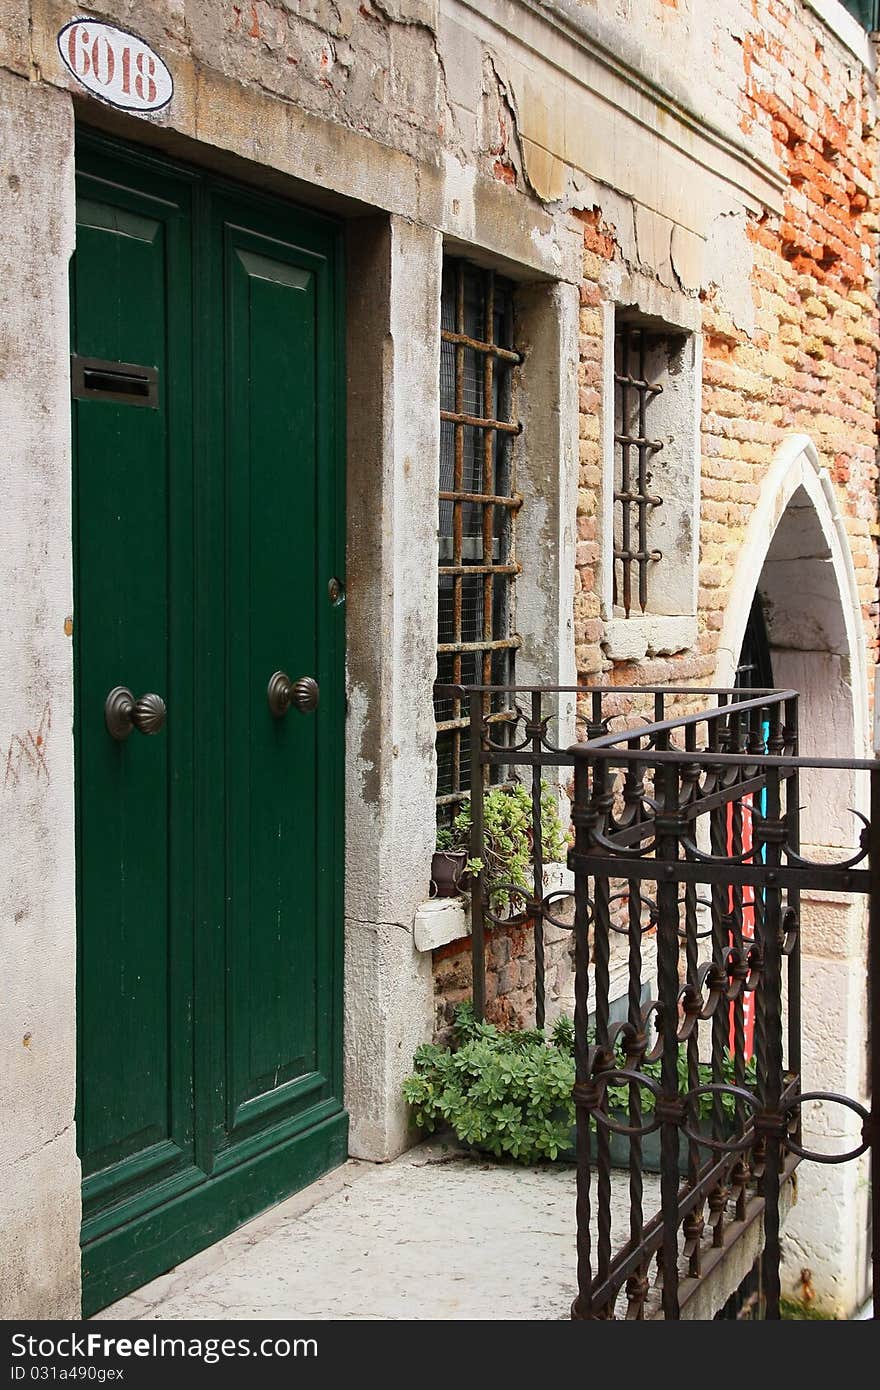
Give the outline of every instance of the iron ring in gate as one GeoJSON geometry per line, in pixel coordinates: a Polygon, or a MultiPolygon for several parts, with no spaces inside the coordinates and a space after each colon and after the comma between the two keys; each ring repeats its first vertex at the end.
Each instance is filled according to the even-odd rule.
{"type": "Polygon", "coordinates": [[[872,1146],[871,1132],[872,1118],[870,1112],[860,1102],[838,1093],[822,1091],[801,1092],[787,1105],[784,1118],[792,1117],[806,1103],[814,1101],[839,1104],[853,1111],[862,1120],[862,1140],[858,1146],[842,1154],[830,1154],[819,1151],[807,1149],[795,1140],[789,1137],[784,1140],[785,1147],[799,1158],[827,1165],[839,1164],[856,1159],[866,1152],[872,1146]]]}

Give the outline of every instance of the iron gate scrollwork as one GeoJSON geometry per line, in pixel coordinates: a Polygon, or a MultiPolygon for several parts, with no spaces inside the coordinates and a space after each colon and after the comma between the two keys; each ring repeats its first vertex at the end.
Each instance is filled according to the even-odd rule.
{"type": "MultiPolygon", "coordinates": [[[[536,1026],[545,1024],[544,935],[546,924],[573,927],[557,910],[562,891],[545,892],[541,851],[541,787],[549,769],[573,793],[574,987],[577,1141],[577,1295],[571,1308],[574,1319],[678,1317],[743,1237],[760,1230],[762,1295],[767,1319],[780,1316],[780,1232],[794,1171],[801,1160],[843,1164],[869,1151],[872,1189],[877,1181],[878,1103],[801,1087],[801,893],[810,888],[865,898],[869,908],[868,1012],[871,1080],[880,1068],[880,998],[872,968],[880,954],[880,763],[799,757],[797,692],[788,690],[511,687],[455,688],[471,716],[471,856],[479,859],[483,838],[482,798],[492,778],[530,780],[535,850],[532,887],[519,891],[512,917],[495,915],[482,873],[472,883],[473,1002],[480,1017],[485,1006],[485,938],[497,922],[531,924],[534,933],[536,1026]],[[801,776],[813,779],[847,773],[870,782],[870,817],[857,816],[857,845],[839,863],[813,862],[801,848],[801,776]],[[845,1152],[814,1151],[803,1141],[802,1112],[813,1103],[842,1106],[856,1117],[857,1133],[845,1152]],[[549,729],[563,700],[576,705],[581,741],[568,747],[549,729]],[[612,1177],[612,1144],[628,1149],[625,1208],[612,1177]],[[625,979],[623,1017],[613,1022],[612,965],[625,979]],[[488,693],[496,710],[507,708],[506,728],[484,718],[488,693]],[[660,1136],[659,1177],[652,1176],[646,1150],[660,1136]]],[[[874,1316],[880,1299],[880,1220],[876,1201],[872,1211],[874,1316]]]]}
{"type": "MultiPolygon", "coordinates": [[[[868,896],[872,961],[877,959],[880,903],[876,893],[880,772],[875,764],[798,757],[796,692],[745,691],[746,699],[727,696],[713,709],[598,738],[570,749],[575,766],[573,811],[576,918],[576,1092],[578,1143],[578,1294],[572,1309],[574,1318],[613,1317],[623,1294],[628,1317],[646,1316],[652,1263],[657,1265],[664,1318],[678,1318],[721,1251],[753,1221],[763,1221],[761,1268],[765,1318],[780,1317],[780,1228],[786,1184],[800,1160],[847,1163],[869,1150],[876,1167],[876,1114],[853,1097],[801,1089],[800,899],[804,888],[868,896]],[[800,780],[802,771],[869,773],[872,817],[860,817],[859,845],[840,863],[815,863],[801,853],[800,780]],[[803,1142],[801,1118],[805,1104],[819,1101],[855,1111],[862,1129],[857,1143],[843,1153],[813,1152],[803,1142]],[[630,1136],[630,1231],[621,1249],[612,1251],[609,1140],[614,1131],[630,1136]],[[609,939],[615,929],[629,931],[630,1008],[623,1024],[609,1025],[609,939]],[[643,1220],[641,1145],[658,1128],[661,1136],[660,1210],[650,1221],[643,1220]],[[657,935],[657,996],[644,1006],[638,1004],[639,944],[647,918],[657,935]],[[628,1091],[627,1125],[615,1120],[606,1100],[612,1086],[628,1091]],[[615,920],[614,896],[626,903],[626,925],[615,920]],[[643,1070],[648,1060],[660,1062],[659,1080],[643,1070]],[[753,1039],[747,1038],[746,1009],[753,1013],[753,1039]],[[592,970],[594,1037],[589,1036],[592,970]],[[646,1093],[653,1095],[648,1115],[642,1113],[646,1093]]],[[[872,1047],[877,1048],[877,991],[869,984],[872,1047]]],[[[875,1317],[878,1299],[876,1202],[873,1216],[875,1317]]]]}

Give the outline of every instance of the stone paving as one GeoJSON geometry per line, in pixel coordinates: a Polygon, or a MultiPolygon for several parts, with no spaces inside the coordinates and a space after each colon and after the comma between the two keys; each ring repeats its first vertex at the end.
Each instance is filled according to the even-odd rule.
{"type": "MultiPolygon", "coordinates": [[[[352,1161],[189,1261],[102,1312],[98,1318],[193,1319],[536,1320],[567,1319],[575,1288],[575,1171],[570,1165],[523,1168],[484,1162],[433,1140],[384,1165],[352,1161]]],[[[615,1235],[624,1241],[628,1211],[626,1179],[615,1183],[615,1235]]],[[[646,1215],[656,1208],[655,1180],[646,1175],[646,1215]]]]}

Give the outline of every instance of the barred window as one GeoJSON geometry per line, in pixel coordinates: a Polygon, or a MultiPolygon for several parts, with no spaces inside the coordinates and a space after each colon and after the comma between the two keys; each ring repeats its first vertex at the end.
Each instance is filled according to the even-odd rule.
{"type": "Polygon", "coordinates": [[[693,426],[692,415],[695,384],[693,349],[688,336],[659,323],[617,318],[614,335],[613,532],[612,612],[618,616],[665,615],[687,612],[689,596],[684,559],[693,544],[693,426]]]}
{"type": "Polygon", "coordinates": [[[604,631],[602,647],[608,659],[630,661],[690,649],[697,641],[697,582],[700,500],[702,338],[690,302],[672,292],[663,298],[668,320],[645,312],[638,300],[638,288],[628,280],[620,287],[627,297],[619,304],[607,303],[603,310],[603,398],[614,406],[602,412],[602,539],[598,575],[604,631]]]}
{"type": "MultiPolygon", "coordinates": [[[[513,633],[514,580],[519,568],[515,560],[514,519],[521,500],[514,491],[513,441],[520,428],[514,417],[514,375],[520,358],[513,346],[513,288],[490,270],[480,269],[460,260],[447,260],[444,266],[441,309],[439,554],[438,683],[473,685],[511,685],[514,679],[514,658],[519,639],[513,633]]],[[[469,791],[470,747],[467,712],[459,702],[439,698],[434,702],[437,722],[438,802],[442,817],[452,816],[469,791]]],[[[486,696],[484,714],[504,726],[505,700],[486,696]]]]}
{"type": "Polygon", "coordinates": [[[649,547],[648,526],[650,511],[663,502],[652,490],[654,458],[663,448],[662,441],[650,437],[654,402],[664,389],[662,383],[648,379],[649,335],[644,327],[624,322],[615,327],[615,452],[616,456],[613,597],[614,606],[628,617],[635,606],[643,613],[648,609],[649,566],[663,557],[658,549],[649,547]]]}

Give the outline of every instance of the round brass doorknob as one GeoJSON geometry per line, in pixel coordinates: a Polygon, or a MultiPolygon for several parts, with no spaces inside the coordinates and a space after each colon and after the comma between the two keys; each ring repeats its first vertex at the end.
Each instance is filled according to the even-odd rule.
{"type": "Polygon", "coordinates": [[[275,718],[283,718],[292,704],[302,713],[310,713],[316,709],[319,701],[319,684],[311,677],[301,677],[293,683],[283,671],[276,671],[269,680],[267,696],[270,711],[275,718]]]}
{"type": "Polygon", "coordinates": [[[125,741],[135,728],[147,735],[156,734],[163,726],[166,719],[166,705],[159,695],[152,693],[145,694],[136,700],[127,687],[115,687],[107,696],[104,709],[106,726],[111,736],[118,741],[125,741]]]}

